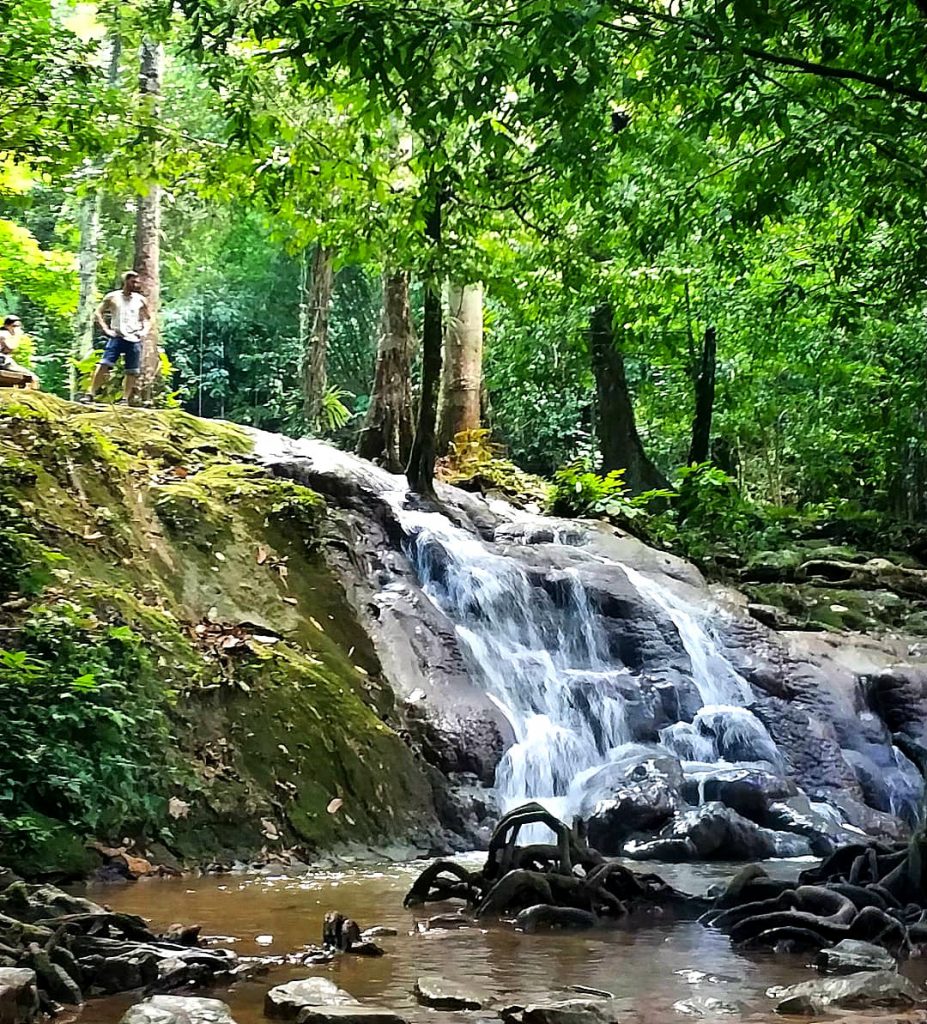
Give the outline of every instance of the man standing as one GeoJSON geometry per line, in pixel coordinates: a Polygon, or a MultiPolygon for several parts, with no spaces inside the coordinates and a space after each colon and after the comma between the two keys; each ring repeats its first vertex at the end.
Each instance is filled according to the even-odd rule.
{"type": "Polygon", "coordinates": [[[107,338],[102,357],[94,372],[88,393],[81,398],[80,402],[89,403],[95,401],[98,392],[104,386],[120,356],[124,358],[124,395],[118,404],[128,405],[134,393],[140,372],[142,344],[151,326],[150,312],[145,298],[141,293],[138,273],[130,270],[122,275],[122,289],[107,293],[95,313],[95,321],[107,338]]]}

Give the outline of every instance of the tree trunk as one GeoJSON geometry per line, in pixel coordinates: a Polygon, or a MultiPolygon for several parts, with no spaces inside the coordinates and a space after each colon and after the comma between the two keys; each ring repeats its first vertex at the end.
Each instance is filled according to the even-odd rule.
{"type": "Polygon", "coordinates": [[[694,373],[695,407],[688,464],[699,464],[707,461],[710,453],[710,442],[715,392],[717,341],[715,327],[708,327],[704,333],[700,364],[694,373]]]}
{"type": "Polygon", "coordinates": [[[451,283],[448,289],[448,321],[445,328],[444,355],[439,412],[438,439],[438,454],[446,453],[456,433],[478,429],[481,422],[481,394],[483,331],[483,290],[481,284],[463,285],[451,283]]]}
{"type": "Polygon", "coordinates": [[[637,432],[633,408],[626,377],[623,355],[614,338],[613,311],[610,303],[601,303],[592,314],[589,337],[592,367],[596,381],[598,406],[596,429],[600,445],[603,472],[625,469],[625,480],[630,492],[634,494],[668,486],[666,479],[654,465],[645,452],[637,432]]]}
{"type": "MultiPolygon", "coordinates": [[[[427,498],[435,498],[434,473],[436,458],[436,430],[438,393],[441,375],[443,335],[443,322],[440,284],[434,278],[427,283],[425,292],[422,343],[422,368],[421,395],[415,434],[406,474],[410,489],[427,498]]],[[[426,236],[435,248],[441,247],[443,193],[437,192],[426,222],[426,236]]]]}
{"type": "MultiPolygon", "coordinates": [[[[78,270],[79,292],[69,375],[69,393],[72,400],[77,396],[78,384],[76,364],[92,354],[94,330],[93,320],[97,302],[97,274],[99,258],[100,227],[102,207],[102,191],[95,185],[81,200],[78,211],[78,227],[80,239],[78,254],[78,270]]],[[[107,80],[109,88],[115,88],[118,82],[118,73],[121,50],[121,38],[115,34],[111,40],[107,80]]],[[[94,176],[100,171],[97,165],[93,170],[94,176]]]]}
{"type": "Polygon", "coordinates": [[[415,339],[409,301],[409,275],[404,271],[383,275],[383,304],[374,383],[370,403],[358,443],[358,455],[379,462],[392,472],[402,472],[408,461],[412,446],[413,418],[411,383],[411,368],[415,339]]]}
{"type": "Polygon", "coordinates": [[[313,253],[310,279],[302,287],[300,316],[303,348],[302,363],[303,414],[307,429],[314,432],[320,430],[320,420],[327,383],[327,356],[330,312],[334,278],[332,252],[317,244],[313,253]]]}
{"type": "MultiPolygon", "coordinates": [[[[139,276],[141,289],[146,298],[152,323],[143,343],[141,365],[141,393],[143,401],[152,401],[160,376],[159,333],[160,277],[161,186],[153,181],[146,192],[138,201],[136,215],[135,253],[134,268],[139,276]]],[[[163,71],[163,49],[160,43],[144,39],[141,48],[139,87],[143,100],[151,104],[156,114],[159,104],[163,71]]]]}

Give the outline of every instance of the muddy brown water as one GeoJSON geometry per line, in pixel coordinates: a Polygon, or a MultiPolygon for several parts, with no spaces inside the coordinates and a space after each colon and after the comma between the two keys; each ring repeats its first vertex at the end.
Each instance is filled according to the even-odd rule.
{"type": "MultiPolygon", "coordinates": [[[[87,894],[115,910],[143,915],[157,929],[178,921],[202,924],[204,935],[226,937],[214,945],[227,945],[242,956],[271,956],[292,953],[320,940],[323,915],[337,909],[366,927],[381,925],[397,928],[399,935],[377,940],[387,953],[380,959],[340,956],[332,964],[314,967],[275,966],[261,979],[200,992],[227,1001],[238,1024],[264,1023],[263,1002],[267,988],[297,978],[323,975],[362,1001],[397,1010],[416,1024],[471,1024],[494,1017],[492,1011],[449,1013],[419,1007],[411,991],[418,975],[435,974],[473,986],[502,1003],[578,998],[571,986],[588,986],[613,992],[627,1011],[627,1020],[650,1024],[683,1021],[689,1014],[680,1002],[710,998],[730,1004],[726,1019],[771,1020],[773,1000],[765,993],[770,986],[790,984],[814,976],[807,966],[808,958],[734,953],[727,938],[694,922],[661,920],[633,928],[577,933],[519,934],[503,923],[455,930],[420,930],[428,916],[455,909],[453,905],[431,905],[427,911],[403,909],[402,900],[422,864],[312,874],[300,878],[256,875],[144,880],[124,886],[91,888],[87,894]]],[[[704,892],[711,883],[730,877],[737,865],[646,865],[687,892],[704,892]]],[[[89,1003],[77,1018],[80,1024],[115,1024],[138,996],[121,996],[89,1003]]],[[[807,864],[779,862],[770,870],[791,878],[807,864]]],[[[724,1010],[706,1016],[723,1019],[724,1010]]]]}

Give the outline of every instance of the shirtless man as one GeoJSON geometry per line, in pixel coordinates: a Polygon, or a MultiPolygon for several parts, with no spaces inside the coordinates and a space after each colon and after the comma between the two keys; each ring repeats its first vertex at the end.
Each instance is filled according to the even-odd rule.
{"type": "Polygon", "coordinates": [[[138,273],[130,270],[122,275],[122,288],[108,293],[104,298],[95,313],[95,322],[107,337],[102,357],[94,372],[88,393],[79,400],[84,403],[94,402],[99,391],[104,386],[120,356],[124,358],[124,395],[118,404],[128,405],[134,393],[140,370],[143,339],[147,336],[151,323],[147,301],[141,293],[138,273]]]}

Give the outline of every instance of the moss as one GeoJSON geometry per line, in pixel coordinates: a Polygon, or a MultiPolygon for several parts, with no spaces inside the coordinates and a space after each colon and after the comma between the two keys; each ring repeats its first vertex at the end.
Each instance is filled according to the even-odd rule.
{"type": "MultiPolygon", "coordinates": [[[[160,673],[166,707],[174,724],[172,784],[185,812],[163,818],[139,843],[156,838],[190,862],[247,856],[274,841],[313,850],[338,842],[396,836],[426,827],[433,814],[429,787],[407,747],[384,719],[395,705],[373,651],[317,549],[326,507],[318,494],[295,483],[270,476],[250,460],[251,441],[234,426],[196,419],[178,410],[88,410],[46,395],[0,396],[0,415],[8,424],[0,440],[0,491],[29,529],[15,539],[29,572],[37,572],[36,545],[49,554],[31,594],[16,580],[27,606],[7,616],[13,624],[27,615],[34,600],[71,601],[109,624],[124,624],[141,637],[160,673]],[[220,644],[227,635],[247,638],[227,651],[220,644]],[[269,840],[262,822],[273,821],[279,840],[269,840]],[[326,810],[336,796],[345,802],[335,814],[326,810]]],[[[46,867],[59,853],[35,853],[46,867]]],[[[57,823],[62,843],[67,826],[57,823]]]]}

